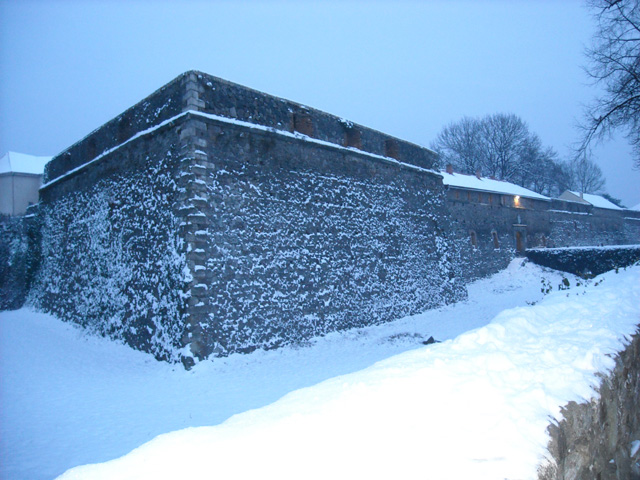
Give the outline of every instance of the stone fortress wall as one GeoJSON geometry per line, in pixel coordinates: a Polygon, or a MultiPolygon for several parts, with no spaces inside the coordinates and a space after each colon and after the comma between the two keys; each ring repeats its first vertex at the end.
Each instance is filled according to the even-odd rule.
{"type": "Polygon", "coordinates": [[[548,248],[640,244],[640,212],[628,210],[615,210],[598,208],[585,204],[557,199],[546,200],[520,197],[516,202],[513,195],[471,191],[451,186],[447,191],[447,205],[451,220],[453,241],[461,252],[458,261],[466,281],[492,274],[505,267],[513,257],[531,248],[548,248]]]}
{"type": "Polygon", "coordinates": [[[466,292],[450,253],[444,191],[435,167],[436,157],[433,152],[315,110],[196,72],[189,71],[52,159],[46,171],[38,215],[42,231],[42,260],[28,299],[33,305],[127,342],[134,347],[153,352],[158,358],[181,359],[188,365],[191,359],[275,347],[332,331],[386,321],[463,298],[466,292]]]}
{"type": "Polygon", "coordinates": [[[198,72],[188,71],[52,159],[46,170],[40,204],[31,216],[40,234],[37,247],[40,263],[30,262],[28,303],[168,360],[182,360],[188,367],[195,358],[276,347],[342,329],[384,322],[466,297],[465,283],[503,268],[516,254],[531,246],[549,246],[640,243],[640,217],[630,212],[599,211],[569,202],[491,197],[444,187],[434,152],[300,104],[277,98],[198,72]]]}

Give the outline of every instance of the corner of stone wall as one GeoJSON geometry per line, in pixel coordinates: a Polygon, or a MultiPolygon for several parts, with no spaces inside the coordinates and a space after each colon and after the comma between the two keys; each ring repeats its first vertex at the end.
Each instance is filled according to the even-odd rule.
{"type": "MultiPolygon", "coordinates": [[[[206,321],[210,308],[210,299],[207,285],[211,283],[211,273],[206,265],[207,235],[211,220],[203,211],[209,201],[206,179],[208,170],[213,167],[206,152],[207,142],[205,135],[207,127],[204,122],[188,117],[180,133],[180,167],[177,173],[177,183],[179,192],[177,214],[180,220],[180,232],[185,241],[186,260],[188,271],[186,280],[187,286],[187,300],[185,320],[185,330],[181,342],[183,346],[189,346],[192,357],[202,359],[208,355],[207,347],[203,342],[202,322],[206,321]]],[[[188,369],[194,363],[193,358],[184,357],[183,362],[188,369]]],[[[197,99],[193,95],[187,98],[188,103],[197,99]]]]}
{"type": "Polygon", "coordinates": [[[183,111],[187,111],[191,110],[198,111],[204,110],[205,106],[205,102],[200,98],[200,94],[204,92],[204,88],[198,80],[198,74],[195,72],[189,72],[186,76],[184,85],[185,91],[183,97],[183,111]]]}

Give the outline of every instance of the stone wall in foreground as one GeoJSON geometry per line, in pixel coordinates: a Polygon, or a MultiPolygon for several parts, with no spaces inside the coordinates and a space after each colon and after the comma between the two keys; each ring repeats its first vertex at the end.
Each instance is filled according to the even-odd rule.
{"type": "Polygon", "coordinates": [[[198,144],[189,175],[185,176],[193,193],[187,208],[187,260],[192,273],[188,314],[192,351],[199,356],[249,351],[262,347],[271,348],[339,330],[388,321],[463,298],[466,292],[450,253],[449,225],[440,178],[435,173],[332,144],[316,143],[315,139],[193,115],[198,144]]]}
{"type": "Polygon", "coordinates": [[[176,179],[180,177],[182,145],[178,136],[183,124],[179,123],[156,131],[153,137],[139,138],[104,156],[99,162],[50,184],[42,190],[38,213],[41,232],[41,263],[28,297],[28,303],[38,309],[52,313],[62,319],[76,323],[93,332],[123,341],[135,348],[153,353],[158,359],[179,360],[182,343],[186,298],[186,265],[184,241],[180,236],[181,217],[176,213],[181,200],[180,188],[176,179]]]}
{"type": "Polygon", "coordinates": [[[433,152],[309,108],[195,72],[186,73],[52,159],[47,169],[39,210],[42,262],[28,300],[32,305],[164,359],[181,360],[188,366],[197,358],[276,347],[342,329],[380,323],[463,298],[467,292],[454,262],[441,178],[431,168],[436,160],[433,152]]]}
{"type": "Polygon", "coordinates": [[[577,480],[586,479],[609,480],[640,480],[640,448],[636,448],[632,456],[633,448],[640,443],[640,334],[635,334],[628,347],[617,356],[614,371],[602,379],[598,397],[587,403],[570,402],[563,410],[563,419],[558,423],[552,424],[548,429],[551,439],[549,445],[550,463],[541,468],[538,480],[577,480]]]}

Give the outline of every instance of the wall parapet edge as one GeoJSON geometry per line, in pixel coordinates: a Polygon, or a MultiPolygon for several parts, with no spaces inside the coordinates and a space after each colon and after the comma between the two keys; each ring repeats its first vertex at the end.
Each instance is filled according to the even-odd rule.
{"type": "Polygon", "coordinates": [[[307,106],[267,94],[197,71],[189,71],[182,74],[121,114],[91,132],[82,139],[52,158],[45,171],[44,183],[46,184],[96,158],[131,139],[137,133],[154,127],[185,112],[196,111],[256,125],[290,132],[307,134],[313,138],[340,146],[356,149],[427,169],[436,168],[437,154],[428,149],[307,106]],[[303,115],[314,127],[309,131],[296,130],[296,116],[303,115]],[[358,141],[353,143],[354,131],[359,132],[358,141]]]}

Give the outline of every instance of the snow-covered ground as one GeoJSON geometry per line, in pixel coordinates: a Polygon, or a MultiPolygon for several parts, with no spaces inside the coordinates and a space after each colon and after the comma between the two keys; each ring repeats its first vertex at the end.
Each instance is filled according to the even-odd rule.
{"type": "Polygon", "coordinates": [[[640,321],[640,267],[608,273],[580,286],[569,276],[572,289],[558,291],[563,275],[516,260],[503,272],[470,285],[468,301],[378,326],[336,333],[299,346],[202,362],[188,372],[102,338],[93,337],[50,316],[27,310],[0,313],[1,406],[0,411],[0,473],[7,479],[50,479],[74,466],[116,459],[141,446],[127,455],[104,464],[80,467],[67,472],[62,478],[386,478],[519,479],[532,478],[546,446],[546,425],[567,401],[590,397],[597,373],[614,365],[609,355],[622,349],[640,321]],[[422,345],[431,335],[443,343],[422,345]],[[540,300],[550,285],[554,291],[540,300]]]}

